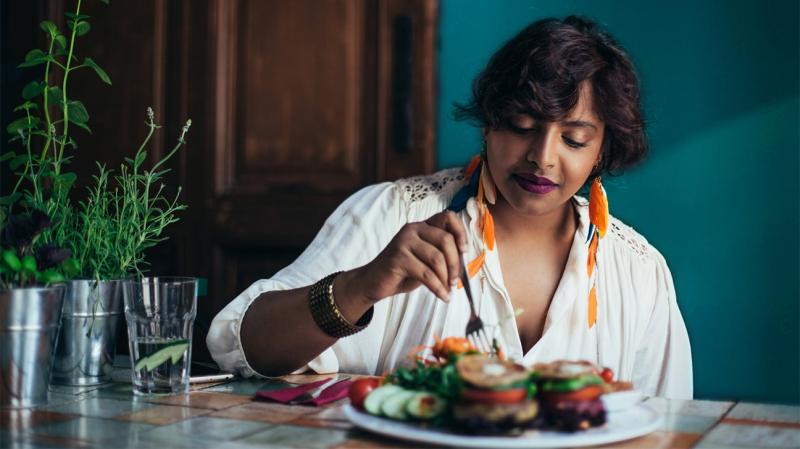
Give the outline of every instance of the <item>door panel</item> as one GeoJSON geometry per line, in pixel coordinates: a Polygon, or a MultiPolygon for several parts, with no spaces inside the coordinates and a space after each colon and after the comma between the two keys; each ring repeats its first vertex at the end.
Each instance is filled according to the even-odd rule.
{"type": "Polygon", "coordinates": [[[215,136],[213,140],[214,188],[208,204],[211,225],[205,237],[212,255],[211,290],[215,308],[220,308],[253,281],[269,276],[295,258],[315,235],[325,218],[351,193],[369,183],[433,170],[434,154],[434,40],[437,8],[434,1],[227,1],[214,1],[214,87],[215,136]],[[396,114],[408,111],[401,124],[410,136],[401,149],[396,143],[396,114]],[[405,20],[405,28],[398,29],[397,22],[405,20]],[[405,81],[399,86],[394,73],[405,81]],[[403,53],[403,61],[397,61],[397,52],[403,53]]]}
{"type": "MultiPolygon", "coordinates": [[[[199,299],[194,357],[207,358],[204,329],[220,309],[255,280],[269,277],[296,258],[318,231],[327,216],[351,193],[370,183],[433,171],[434,165],[435,44],[438,0],[196,0],[179,2],[156,0],[149,2],[88,2],[84,11],[92,16],[92,31],[80,41],[79,55],[92,57],[111,75],[114,85],[105,87],[90,71],[76,72],[70,83],[70,95],[84,102],[91,116],[92,136],[76,130],[79,147],[74,166],[82,183],[91,179],[97,160],[114,167],[134,152],[147,129],[143,126],[145,108],[153,105],[162,128],[152,142],[151,161],[161,157],[174,143],[187,117],[193,121],[185,146],[168,165],[167,190],[175,193],[181,185],[181,201],[189,206],[166,231],[168,239],[151,252],[154,275],[193,275],[208,279],[208,296],[199,299]]],[[[30,14],[64,23],[62,1],[40,0],[30,14]]]]}

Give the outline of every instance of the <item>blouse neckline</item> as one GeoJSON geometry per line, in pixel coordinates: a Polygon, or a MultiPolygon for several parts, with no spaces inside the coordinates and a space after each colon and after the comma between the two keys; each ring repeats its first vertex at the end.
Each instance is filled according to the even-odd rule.
{"type": "MultiPolygon", "coordinates": [[[[509,357],[521,361],[526,364],[531,364],[556,332],[552,332],[553,326],[570,325],[560,318],[575,304],[578,299],[587,297],[589,288],[589,279],[586,270],[586,262],[588,255],[586,240],[589,226],[588,203],[586,199],[576,195],[571,200],[579,218],[565,267],[547,311],[542,336],[524,355],[516,319],[502,320],[499,330],[507,346],[505,350],[509,357]]],[[[497,244],[492,251],[487,251],[484,267],[481,271],[485,273],[489,286],[497,291],[504,302],[500,307],[500,316],[515,316],[514,308],[504,282],[500,265],[497,244]]],[[[467,231],[473,241],[480,238],[478,223],[479,214],[476,198],[470,198],[465,209],[466,217],[467,231]]]]}

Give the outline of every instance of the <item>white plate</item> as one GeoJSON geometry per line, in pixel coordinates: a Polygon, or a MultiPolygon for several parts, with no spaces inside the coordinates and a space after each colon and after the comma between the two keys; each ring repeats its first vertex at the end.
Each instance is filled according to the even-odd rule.
{"type": "Polygon", "coordinates": [[[622,391],[604,394],[600,397],[607,412],[615,412],[624,410],[632,407],[640,403],[644,399],[644,395],[640,391],[634,390],[630,390],[626,391],[622,391]]]}
{"type": "Polygon", "coordinates": [[[645,435],[657,429],[661,425],[662,417],[650,407],[640,404],[622,411],[608,413],[608,422],[602,427],[572,433],[549,431],[530,431],[518,436],[501,437],[495,436],[475,436],[461,435],[439,430],[427,429],[411,424],[370,415],[360,411],[348,404],[344,409],[345,415],[356,426],[375,433],[411,441],[449,446],[458,446],[476,448],[531,448],[587,446],[622,441],[645,435]]]}

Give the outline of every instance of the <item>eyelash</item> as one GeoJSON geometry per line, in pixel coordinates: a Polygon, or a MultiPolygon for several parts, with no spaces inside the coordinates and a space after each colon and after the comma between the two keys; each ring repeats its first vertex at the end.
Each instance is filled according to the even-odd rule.
{"type": "MultiPolygon", "coordinates": [[[[512,125],[511,127],[513,132],[520,135],[527,135],[535,133],[539,129],[535,127],[533,128],[522,128],[516,127],[512,125]]],[[[578,142],[574,140],[567,137],[562,137],[563,141],[569,146],[573,148],[583,148],[588,145],[585,143],[578,142]]]]}
{"type": "Polygon", "coordinates": [[[581,143],[573,140],[566,137],[563,137],[564,142],[569,146],[575,148],[582,148],[587,146],[587,144],[585,143],[581,143]]]}

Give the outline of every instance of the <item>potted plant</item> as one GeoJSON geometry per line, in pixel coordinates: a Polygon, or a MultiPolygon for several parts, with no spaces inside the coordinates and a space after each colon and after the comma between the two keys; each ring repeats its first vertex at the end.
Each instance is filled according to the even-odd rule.
{"type": "Polygon", "coordinates": [[[66,287],[62,282],[65,274],[72,275],[76,267],[73,259],[69,259],[69,251],[50,244],[41,244],[41,233],[50,227],[50,218],[43,212],[35,209],[30,212],[6,216],[4,211],[0,209],[0,407],[30,407],[46,403],[55,347],[59,331],[63,299],[66,287]]]}
{"type": "Polygon", "coordinates": [[[61,336],[58,340],[52,379],[54,383],[73,385],[92,385],[109,381],[115,353],[115,339],[122,312],[122,284],[127,277],[141,274],[146,265],[143,252],[165,238],[160,235],[165,227],[177,220],[176,213],[186,207],[173,198],[166,198],[161,181],[168,170],[161,168],[182,146],[190,121],[185,126],[174,149],[149,169],[145,169],[147,144],[158,126],[149,107],[146,121],[149,131],[133,158],[127,158],[116,174],[97,162],[98,171],[84,198],[77,200],[73,187],[77,177],[67,170],[71,157],[68,153],[76,148],[71,124],[90,132],[88,112],[81,102],[68,97],[68,78],[74,70],[91,69],[107,84],[111,84],[110,78],[100,66],[88,57],[81,63],[75,52],[75,40],[89,32],[88,16],[81,14],[79,0],[75,12],[66,14],[68,29],[67,37],[50,21],[42,22],[41,27],[48,36],[48,49],[29,51],[21,67],[44,65],[44,79],[27,84],[22,93],[25,102],[16,108],[23,116],[7,126],[13,140],[21,142],[25,150],[21,155],[10,151],[1,156],[17,174],[18,180],[10,194],[0,200],[1,207],[44,210],[52,219],[52,226],[41,233],[42,242],[68,249],[73,257],[63,307],[61,336]]]}
{"type": "Polygon", "coordinates": [[[146,138],[133,158],[127,158],[116,174],[98,163],[98,172],[85,200],[81,201],[71,217],[71,224],[65,231],[61,244],[70,249],[79,267],[78,278],[70,281],[64,305],[61,335],[56,353],[53,382],[70,385],[94,385],[110,381],[116,345],[115,339],[123,308],[122,293],[125,280],[131,277],[141,277],[146,267],[145,251],[166,238],[161,236],[164,228],[177,220],[176,213],[186,207],[178,202],[178,195],[170,199],[163,194],[164,185],[159,183],[168,169],[159,170],[163,164],[175,154],[184,142],[184,137],[190,126],[190,120],[184,127],[173,150],[148,170],[143,169],[146,146],[157,127],[152,109],[148,108],[147,124],[149,131],[146,138]]]}

